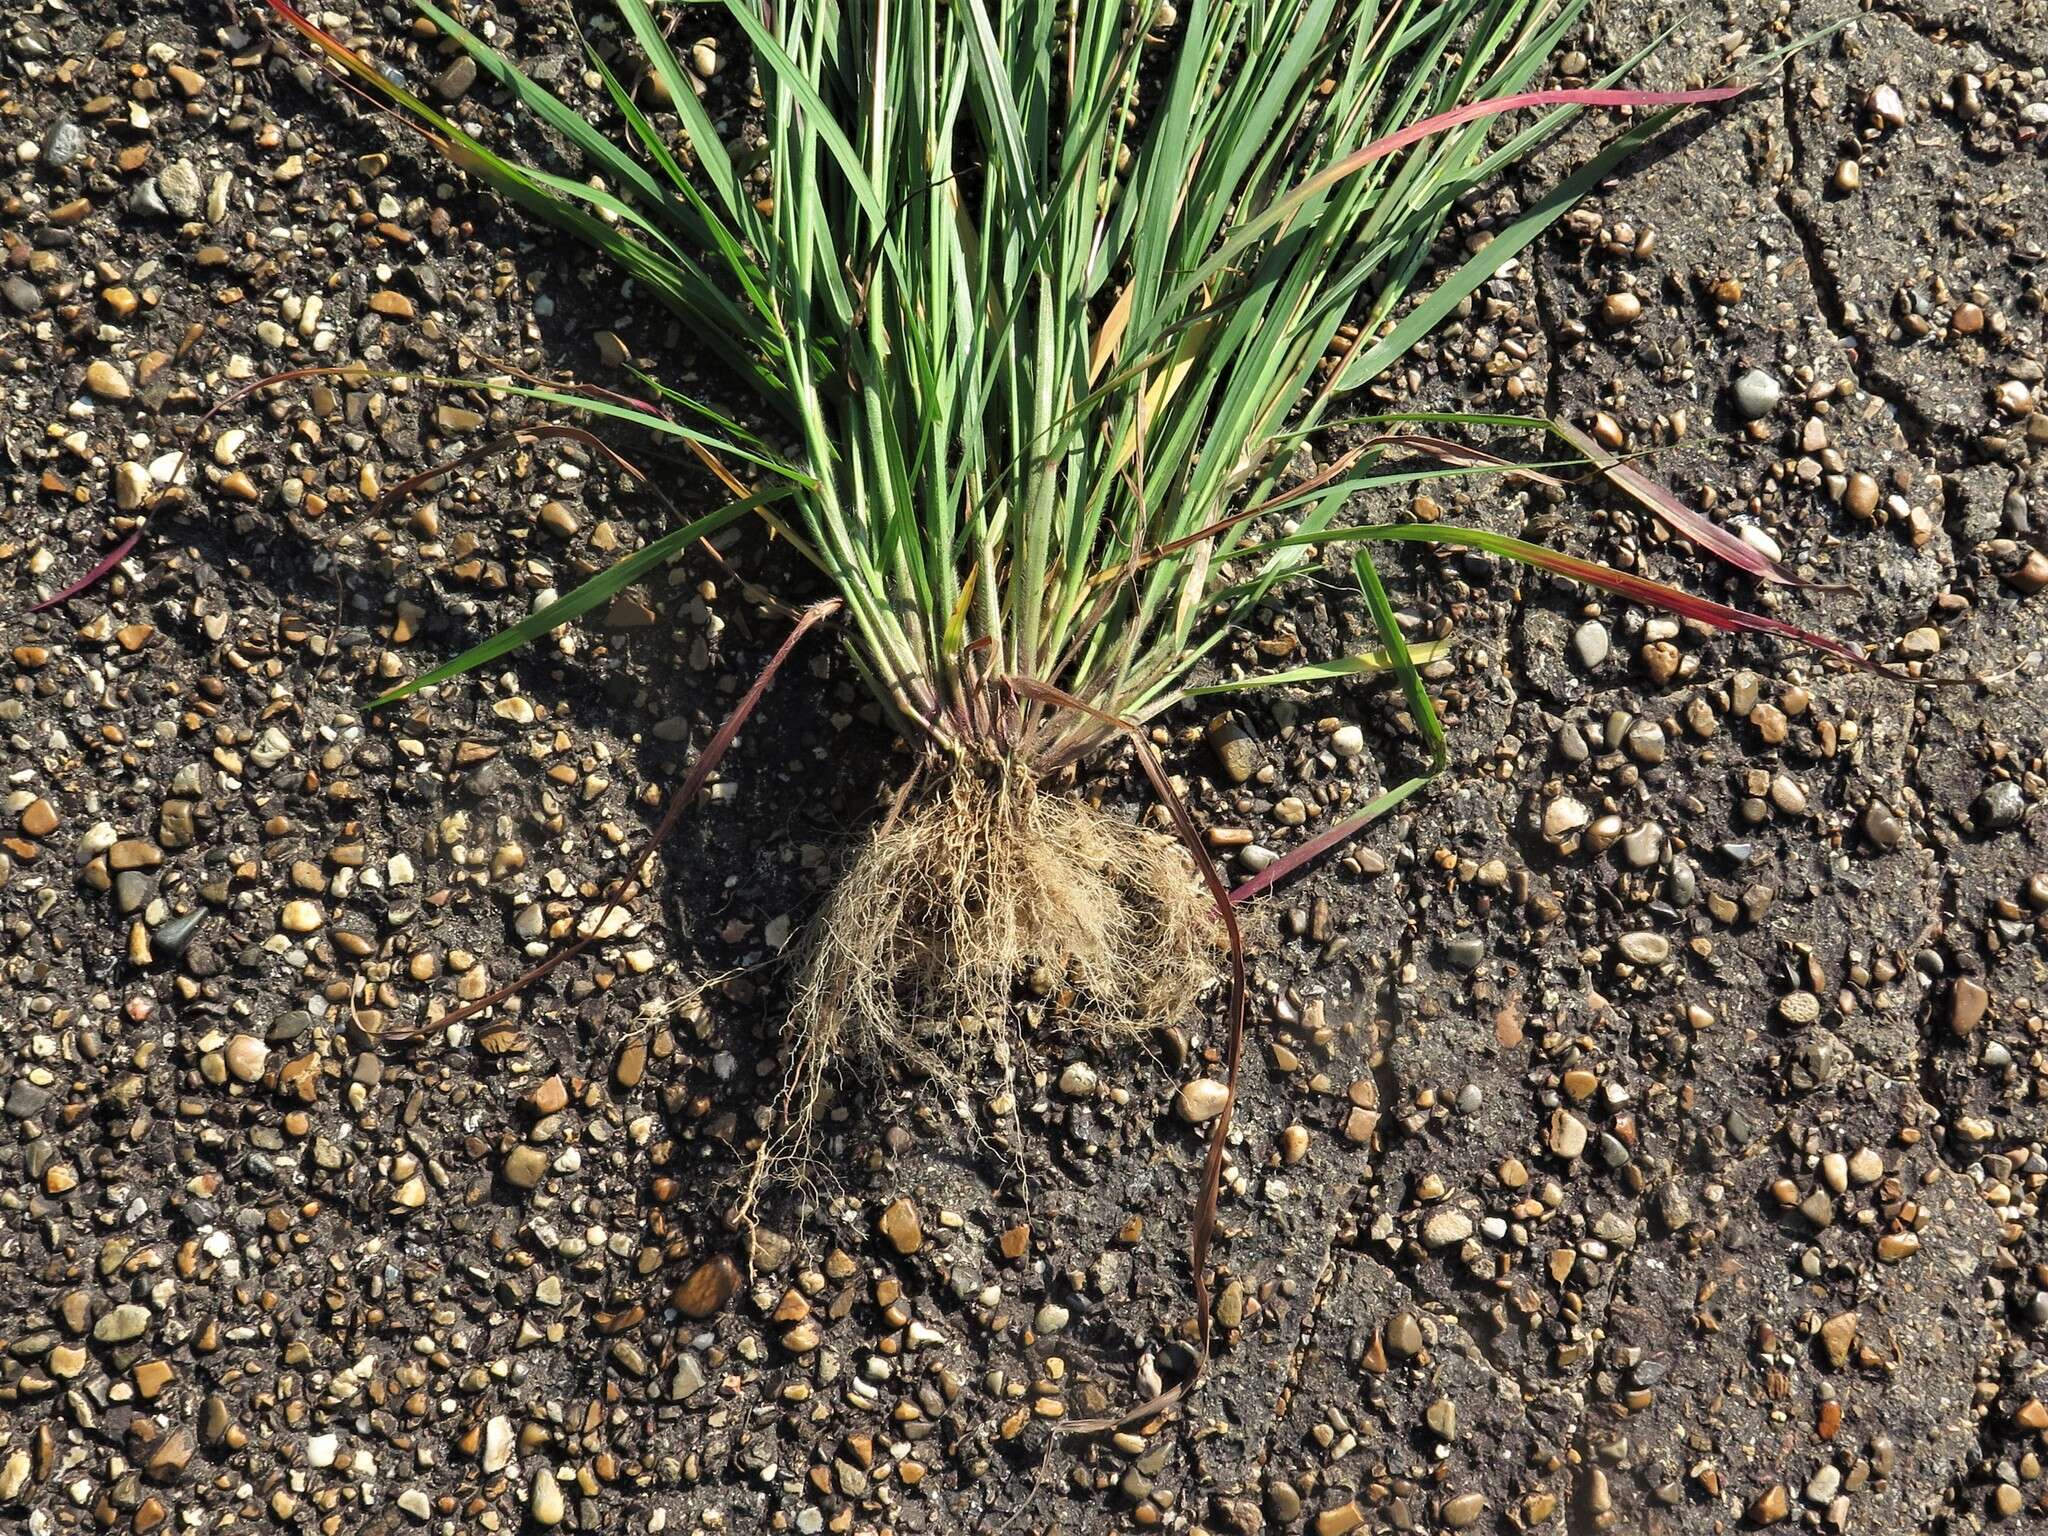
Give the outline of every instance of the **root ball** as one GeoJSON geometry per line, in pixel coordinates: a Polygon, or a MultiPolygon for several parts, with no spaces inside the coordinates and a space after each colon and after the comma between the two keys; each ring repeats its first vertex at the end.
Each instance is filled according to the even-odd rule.
{"type": "Polygon", "coordinates": [[[1003,1029],[1016,980],[1032,966],[1046,966],[1058,981],[1075,988],[1085,1026],[1104,1035],[1129,1034],[1182,1017],[1214,970],[1220,923],[1182,848],[1172,840],[1030,784],[960,772],[867,842],[817,916],[797,965],[792,1017],[799,1048],[827,1061],[879,1067],[907,1061],[940,1078],[953,1078],[1003,1029]]]}

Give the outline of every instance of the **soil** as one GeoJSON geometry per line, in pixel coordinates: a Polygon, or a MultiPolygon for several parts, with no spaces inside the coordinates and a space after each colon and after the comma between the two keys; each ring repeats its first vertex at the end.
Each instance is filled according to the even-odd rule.
{"type": "MultiPolygon", "coordinates": [[[[1179,1417],[1078,1439],[1061,1422],[1120,1410],[1188,1368],[1187,1219],[1205,1136],[1175,1105],[1217,1063],[1219,1010],[1108,1052],[1037,998],[1003,1080],[953,1099],[905,1078],[845,1081],[819,1162],[744,1234],[727,1220],[787,1069],[778,956],[908,766],[840,655],[819,643],[784,675],[615,933],[482,1027],[387,1038],[507,979],[576,927],[782,633],[807,577],[750,535],[692,554],[594,620],[387,712],[366,704],[671,526],[672,511],[572,442],[508,452],[373,520],[374,493],[534,414],[511,397],[361,378],[306,380],[212,418],[173,498],[140,515],[212,403],[269,371],[359,360],[377,369],[609,378],[600,331],[689,381],[693,348],[584,254],[510,216],[342,94],[246,4],[25,0],[0,22],[0,370],[5,370],[0,853],[0,1519],[24,1529],[935,1531],[1715,1531],[1749,1524],[1902,1534],[2036,1520],[2048,1509],[2043,1001],[2048,944],[2042,390],[2048,49],[2034,2],[1595,8],[1558,68],[1593,78],[1678,21],[1641,79],[1693,84],[1848,15],[1854,25],[1762,69],[1742,101],[1686,120],[1495,281],[1383,391],[1388,404],[1555,413],[1644,452],[1655,477],[1832,590],[1760,589],[1694,553],[1612,488],[1469,482],[1406,510],[1531,536],[1851,639],[1941,685],[1853,674],[1779,643],[1714,635],[1472,555],[1415,551],[1387,567],[1405,622],[1452,643],[1431,671],[1455,771],[1352,847],[1258,901],[1252,1035],[1225,1179],[1213,1373],[1179,1417]],[[33,612],[139,528],[107,580],[33,612]]],[[[1252,774],[1226,774],[1205,710],[1170,716],[1161,742],[1201,821],[1247,870],[1418,767],[1416,731],[1386,688],[1251,695],[1252,774]]],[[[550,153],[393,8],[330,18],[466,118],[550,153]]],[[[1225,650],[1225,670],[1354,647],[1370,621],[1334,572],[1225,650]]],[[[1454,223],[1445,252],[1484,235],[1613,130],[1590,118],[1454,223]]],[[[553,6],[496,17],[511,51],[574,95],[580,65],[553,6]]],[[[1079,789],[1147,815],[1142,778],[1109,753],[1079,789]]],[[[694,468],[624,440],[687,509],[719,498],[694,468]]],[[[739,48],[724,43],[713,103],[744,96],[739,48]]]]}

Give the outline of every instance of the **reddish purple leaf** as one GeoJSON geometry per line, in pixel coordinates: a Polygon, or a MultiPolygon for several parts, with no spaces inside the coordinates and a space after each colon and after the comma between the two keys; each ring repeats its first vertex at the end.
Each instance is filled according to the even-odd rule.
{"type": "Polygon", "coordinates": [[[31,606],[27,611],[38,612],[51,608],[90,588],[118,565],[137,544],[143,531],[140,526],[126,536],[115,548],[92,567],[86,574],[54,595],[31,606]]]}
{"type": "Polygon", "coordinates": [[[1654,580],[1566,554],[1541,545],[1484,530],[1429,524],[1395,524],[1325,532],[1320,538],[1323,543],[1347,539],[1416,542],[1462,546],[1501,556],[1725,631],[1758,633],[1796,642],[1865,671],[1903,681],[1915,681],[1868,657],[1859,648],[1772,617],[1731,607],[1654,580]]]}
{"type": "Polygon", "coordinates": [[[1588,436],[1560,418],[1551,423],[1555,432],[1596,466],[1608,480],[1654,514],[1666,526],[1709,553],[1765,582],[1811,590],[1840,591],[1844,587],[1808,581],[1740,538],[1736,534],[1680,501],[1675,494],[1608,452],[1588,436]]]}

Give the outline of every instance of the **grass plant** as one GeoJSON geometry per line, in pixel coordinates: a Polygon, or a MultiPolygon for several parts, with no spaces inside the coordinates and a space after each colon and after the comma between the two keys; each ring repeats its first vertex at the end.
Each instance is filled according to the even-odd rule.
{"type": "MultiPolygon", "coordinates": [[[[920,757],[917,793],[855,857],[814,924],[795,977],[799,1122],[826,1066],[850,1050],[946,1068],[1001,1025],[1019,966],[1031,959],[1067,974],[1104,1027],[1137,1027],[1181,1012],[1207,977],[1230,908],[1397,804],[1445,765],[1443,733],[1371,558],[1389,540],[1461,545],[1727,628],[1759,630],[1863,658],[1797,628],[1483,529],[1345,521],[1362,494],[1439,474],[1499,473],[1503,461],[1425,430],[1549,424],[1478,416],[1379,418],[1365,441],[1306,477],[1292,469],[1299,447],[1682,110],[1735,96],[1738,86],[1656,93],[1605,80],[1570,90],[1536,87],[1584,0],[1188,0],[1183,8],[1072,0],[740,0],[697,10],[620,0],[579,17],[607,116],[572,107],[432,0],[414,4],[502,93],[580,158],[552,169],[513,159],[283,0],[267,1],[350,82],[488,188],[608,257],[637,300],[666,309],[732,388],[716,400],[644,373],[634,396],[581,389],[541,396],[682,440],[734,490],[733,509],[769,516],[838,593],[847,654],[920,757]],[[1276,684],[1389,668],[1428,740],[1432,764],[1227,897],[1136,728],[1191,694],[1201,663],[1255,608],[1341,546],[1378,631],[1378,651],[1277,673],[1276,684]],[[1602,150],[1448,262],[1440,240],[1456,209],[1591,108],[1631,114],[1602,150]],[[1121,734],[1131,735],[1201,866],[1170,841],[1046,789],[1121,734]],[[707,89],[672,39],[719,23],[735,56],[707,89]]],[[[1724,530],[1611,462],[1601,466],[1680,533],[1765,581],[1793,581],[1724,530]]],[[[660,555],[649,552],[493,643],[498,650],[590,607],[660,555]]],[[[471,652],[395,692],[444,681],[489,658],[471,652]]],[[[1233,945],[1232,1062],[1242,1017],[1242,953],[1233,945]]]]}

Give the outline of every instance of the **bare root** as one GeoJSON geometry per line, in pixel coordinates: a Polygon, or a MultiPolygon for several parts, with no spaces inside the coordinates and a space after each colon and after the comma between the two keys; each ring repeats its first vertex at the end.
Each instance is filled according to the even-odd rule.
{"type": "Polygon", "coordinates": [[[1033,967],[1048,967],[1055,985],[1073,990],[1076,1023],[1101,1036],[1129,1035],[1180,1018],[1213,974],[1221,924],[1179,843],[1030,784],[960,772],[873,837],[852,862],[814,920],[795,965],[791,1022],[793,1053],[781,1121],[748,1188],[748,1208],[773,1165],[802,1161],[834,1067],[881,1070],[907,1064],[945,1085],[972,1075],[1006,1038],[1014,987],[1033,967]]]}

